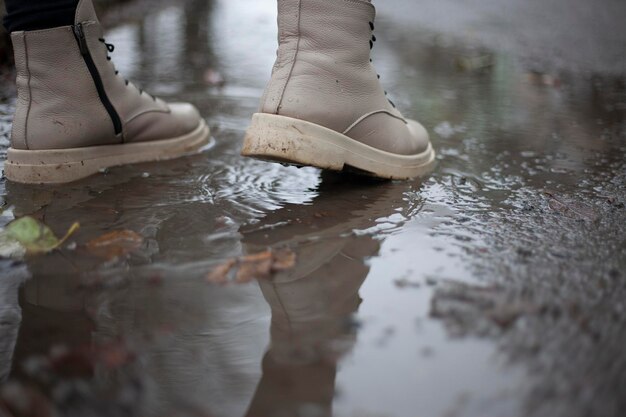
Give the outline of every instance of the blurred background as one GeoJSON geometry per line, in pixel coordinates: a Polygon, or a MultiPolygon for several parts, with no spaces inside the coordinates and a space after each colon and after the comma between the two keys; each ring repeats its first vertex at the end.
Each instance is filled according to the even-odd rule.
{"type": "MultiPolygon", "coordinates": [[[[471,44],[481,44],[515,53],[528,59],[530,64],[539,65],[547,63],[566,68],[624,73],[626,64],[624,45],[626,30],[622,21],[626,15],[626,4],[620,0],[603,0],[592,2],[581,0],[486,0],[390,0],[377,5],[382,16],[394,19],[394,24],[409,27],[413,29],[454,36],[471,44]]],[[[0,29],[0,52],[3,63],[11,57],[6,52],[9,45],[5,31],[0,29]]],[[[96,0],[101,11],[132,0],[96,0]]],[[[276,7],[270,2],[266,6],[271,9],[276,7]]],[[[6,11],[1,7],[0,15],[6,11]]]]}

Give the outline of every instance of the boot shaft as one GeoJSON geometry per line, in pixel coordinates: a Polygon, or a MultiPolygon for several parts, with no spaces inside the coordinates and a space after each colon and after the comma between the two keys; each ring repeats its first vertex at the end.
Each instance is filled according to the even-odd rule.
{"type": "Polygon", "coordinates": [[[359,65],[369,61],[373,26],[376,15],[375,7],[368,1],[364,0],[278,0],[278,11],[279,52],[296,48],[299,53],[313,52],[337,59],[341,62],[359,65]]]}
{"type": "Polygon", "coordinates": [[[369,1],[359,0],[278,0],[279,44],[276,61],[271,78],[261,102],[261,112],[306,120],[340,132],[345,132],[362,117],[373,112],[385,112],[401,118],[401,114],[388,102],[370,58],[371,48],[375,39],[373,33],[376,10],[369,1]]]}
{"type": "Polygon", "coordinates": [[[18,96],[11,140],[12,147],[16,149],[49,149],[102,144],[118,143],[111,118],[100,100],[91,75],[83,59],[72,26],[36,31],[11,33],[14,50],[16,70],[16,83],[18,96]],[[52,138],[64,137],[62,142],[56,143],[52,138]]]}

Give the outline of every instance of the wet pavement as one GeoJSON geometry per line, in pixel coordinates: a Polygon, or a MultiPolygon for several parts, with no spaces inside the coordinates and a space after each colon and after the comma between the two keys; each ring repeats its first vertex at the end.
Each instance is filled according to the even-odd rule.
{"type": "MultiPolygon", "coordinates": [[[[32,187],[0,182],[1,227],[26,214],[40,219],[61,235],[77,220],[82,227],[61,250],[22,261],[0,261],[0,416],[301,416],[494,417],[539,416],[623,416],[626,411],[626,118],[626,77],[611,70],[567,70],[552,61],[549,73],[525,64],[515,50],[505,52],[436,32],[413,31],[380,4],[381,22],[374,59],[385,85],[405,114],[420,119],[432,131],[439,162],[431,178],[407,182],[379,182],[242,159],[238,154],[243,135],[273,65],[276,34],[274,0],[204,1],[163,2],[144,17],[118,22],[107,34],[119,70],[145,89],[166,99],[191,101],[201,109],[213,131],[214,141],[202,154],[181,160],[112,169],[103,175],[61,187],[32,187]],[[206,277],[230,259],[270,250],[290,250],[298,256],[294,267],[266,278],[240,284],[211,284],[206,277]],[[91,242],[114,230],[142,237],[137,246],[94,252],[91,242]]],[[[0,105],[0,157],[5,155],[13,101],[10,92],[0,105]]]]}

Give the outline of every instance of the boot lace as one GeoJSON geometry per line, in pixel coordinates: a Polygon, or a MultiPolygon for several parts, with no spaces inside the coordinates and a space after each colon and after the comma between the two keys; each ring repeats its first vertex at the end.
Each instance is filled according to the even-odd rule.
{"type": "MultiPolygon", "coordinates": [[[[99,41],[104,44],[107,50],[107,57],[106,57],[108,61],[111,61],[112,59],[110,55],[111,54],[115,51],[115,47],[113,44],[109,43],[106,42],[105,38],[99,38],[99,41]]],[[[124,81],[126,86],[130,86],[130,81],[126,79],[124,81]]],[[[153,96],[147,93],[146,94],[150,97],[155,101],[156,101],[156,97],[153,96]]],[[[144,93],[143,89],[138,88],[140,95],[144,93]]],[[[119,71],[115,69],[115,75],[119,77],[119,71]]]]}
{"type": "MultiPolygon", "coordinates": [[[[372,50],[377,39],[374,33],[375,27],[374,22],[370,21],[368,22],[369,26],[372,33],[372,36],[369,42],[370,48],[370,50],[372,50]]],[[[397,108],[395,104],[391,99],[387,98],[388,102],[392,105],[393,108],[397,108]]],[[[381,77],[380,74],[377,74],[377,78],[380,80],[381,77]]],[[[384,91],[385,96],[388,96],[388,92],[384,91]]],[[[374,62],[373,61],[370,57],[370,62],[374,62]]]]}

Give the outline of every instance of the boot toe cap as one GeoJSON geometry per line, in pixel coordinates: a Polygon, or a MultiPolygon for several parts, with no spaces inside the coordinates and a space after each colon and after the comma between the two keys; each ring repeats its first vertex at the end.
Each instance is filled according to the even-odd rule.
{"type": "Polygon", "coordinates": [[[420,123],[414,120],[407,120],[408,128],[411,134],[412,138],[414,142],[414,153],[418,154],[426,151],[430,144],[430,136],[428,132],[424,126],[420,123]]]}
{"type": "Polygon", "coordinates": [[[176,120],[180,130],[180,135],[183,135],[196,129],[201,122],[202,118],[197,108],[191,104],[187,103],[171,103],[169,105],[172,115],[176,120]]]}
{"type": "Polygon", "coordinates": [[[194,131],[200,126],[202,119],[199,112],[193,105],[186,103],[174,103],[168,105],[169,112],[152,112],[146,113],[134,119],[126,124],[125,129],[125,136],[126,142],[141,142],[163,140],[178,138],[194,131]]]}

